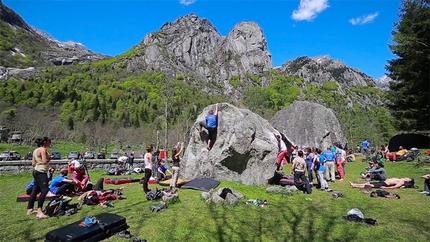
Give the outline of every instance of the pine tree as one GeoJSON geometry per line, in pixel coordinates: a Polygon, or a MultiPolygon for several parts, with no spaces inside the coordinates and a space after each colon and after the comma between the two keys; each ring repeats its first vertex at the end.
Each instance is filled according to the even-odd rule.
{"type": "Polygon", "coordinates": [[[430,130],[429,110],[430,96],[430,75],[429,71],[430,61],[430,0],[403,0],[402,4],[399,22],[395,23],[392,33],[394,43],[388,46],[397,57],[388,61],[386,68],[390,77],[394,80],[390,85],[390,90],[388,97],[390,102],[389,107],[393,115],[397,121],[397,129],[406,131],[415,130],[430,130]]]}

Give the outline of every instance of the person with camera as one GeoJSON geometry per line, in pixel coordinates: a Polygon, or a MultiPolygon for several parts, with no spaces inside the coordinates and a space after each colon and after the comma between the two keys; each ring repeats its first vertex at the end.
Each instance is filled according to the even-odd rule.
{"type": "Polygon", "coordinates": [[[50,158],[47,148],[51,145],[51,140],[47,137],[34,139],[38,147],[34,150],[33,155],[32,162],[33,170],[32,174],[34,179],[34,184],[32,192],[28,203],[27,210],[27,216],[34,213],[33,207],[36,200],[37,195],[40,190],[40,194],[38,198],[38,206],[36,218],[47,218],[48,216],[43,213],[43,204],[45,200],[46,196],[49,191],[48,180],[48,174],[50,158]]]}

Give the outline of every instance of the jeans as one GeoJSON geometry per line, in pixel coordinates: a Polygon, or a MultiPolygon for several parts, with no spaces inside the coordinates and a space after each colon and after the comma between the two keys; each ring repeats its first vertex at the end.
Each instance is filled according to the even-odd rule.
{"type": "Polygon", "coordinates": [[[179,174],[180,167],[173,166],[172,168],[173,170],[173,177],[172,177],[170,186],[171,188],[175,188],[176,186],[179,174]]]}
{"type": "Polygon", "coordinates": [[[329,187],[327,182],[324,177],[324,171],[318,171],[318,176],[320,183],[322,189],[325,189],[329,187]]]}
{"type": "Polygon", "coordinates": [[[308,163],[307,164],[307,169],[309,182],[312,183],[313,181],[313,175],[312,166],[312,162],[308,163]]]}
{"type": "Polygon", "coordinates": [[[39,191],[40,191],[40,194],[38,198],[38,208],[43,208],[43,204],[47,194],[49,191],[48,180],[47,173],[41,172],[34,170],[33,171],[34,184],[32,192],[30,196],[27,208],[29,209],[33,209],[36,198],[39,191]]]}
{"type": "Polygon", "coordinates": [[[148,183],[152,174],[152,173],[151,169],[145,168],[145,175],[143,181],[143,190],[145,193],[149,192],[148,183]]]}

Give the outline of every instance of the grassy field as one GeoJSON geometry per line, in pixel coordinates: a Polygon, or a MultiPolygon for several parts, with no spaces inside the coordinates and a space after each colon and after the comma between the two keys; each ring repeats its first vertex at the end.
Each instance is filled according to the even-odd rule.
{"type": "MultiPolygon", "coordinates": [[[[291,196],[285,196],[277,194],[269,194],[265,192],[266,187],[248,186],[233,182],[222,182],[219,187],[231,187],[243,193],[246,199],[251,198],[268,199],[269,205],[263,208],[247,205],[243,202],[234,206],[213,205],[205,203],[201,198],[201,192],[192,190],[179,190],[180,202],[170,205],[168,209],[155,213],[149,212],[149,206],[158,202],[147,201],[139,184],[126,184],[124,194],[127,199],[113,202],[115,208],[103,208],[99,206],[85,206],[79,213],[69,217],[51,218],[43,220],[36,219],[34,215],[25,216],[27,203],[16,203],[16,196],[24,193],[26,184],[31,180],[30,174],[9,175],[0,175],[0,215],[2,227],[0,237],[4,241],[43,241],[45,234],[51,230],[82,219],[88,215],[95,215],[102,212],[112,212],[126,217],[132,234],[139,238],[145,238],[149,241],[298,241],[427,241],[430,237],[430,197],[420,194],[418,189],[403,189],[395,190],[402,199],[371,198],[359,190],[350,188],[347,181],[359,179],[359,172],[363,171],[366,163],[357,162],[347,164],[346,181],[330,184],[334,190],[345,194],[345,198],[334,199],[329,192],[315,190],[309,195],[298,192],[291,196]],[[352,208],[359,208],[366,217],[376,219],[380,225],[374,226],[343,221],[342,217],[352,208]]],[[[423,183],[419,176],[430,172],[427,167],[415,168],[412,163],[399,162],[385,164],[390,177],[401,177],[408,176],[416,179],[418,186],[422,189],[423,183]]],[[[94,182],[103,175],[102,171],[91,172],[91,177],[94,182]]],[[[106,241],[131,241],[113,236],[106,241]]],[[[118,186],[111,185],[107,188],[118,186]]]]}

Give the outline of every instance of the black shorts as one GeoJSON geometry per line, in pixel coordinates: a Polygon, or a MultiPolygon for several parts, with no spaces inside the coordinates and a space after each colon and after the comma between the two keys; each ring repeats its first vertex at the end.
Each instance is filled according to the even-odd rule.
{"type": "Polygon", "coordinates": [[[372,184],[374,188],[381,188],[382,186],[386,186],[388,185],[384,182],[373,182],[369,184],[372,184]]]}
{"type": "Polygon", "coordinates": [[[210,140],[214,140],[216,137],[217,132],[217,128],[207,128],[208,132],[208,139],[210,140]]]}

